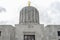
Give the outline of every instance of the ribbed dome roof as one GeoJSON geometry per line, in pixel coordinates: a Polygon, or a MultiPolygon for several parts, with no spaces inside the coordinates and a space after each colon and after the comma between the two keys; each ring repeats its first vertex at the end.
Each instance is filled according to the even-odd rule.
{"type": "Polygon", "coordinates": [[[20,11],[20,18],[19,23],[39,23],[39,12],[38,11],[35,7],[29,6],[25,7],[20,11]]]}

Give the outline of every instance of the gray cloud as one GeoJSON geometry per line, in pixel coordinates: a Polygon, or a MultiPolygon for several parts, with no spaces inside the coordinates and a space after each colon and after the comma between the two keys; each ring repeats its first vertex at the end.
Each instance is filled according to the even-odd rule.
{"type": "Polygon", "coordinates": [[[6,12],[6,9],[2,7],[0,7],[0,12],[6,12]]]}
{"type": "Polygon", "coordinates": [[[41,16],[41,19],[40,19],[43,23],[48,24],[60,24],[60,2],[53,2],[55,3],[51,3],[50,7],[46,9],[46,10],[42,12],[40,16],[41,16]]]}

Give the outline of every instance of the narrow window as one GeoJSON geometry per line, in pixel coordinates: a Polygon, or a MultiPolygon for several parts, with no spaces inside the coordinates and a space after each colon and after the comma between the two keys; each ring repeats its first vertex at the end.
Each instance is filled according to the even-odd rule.
{"type": "Polygon", "coordinates": [[[58,31],[58,36],[60,36],[60,31],[58,31]]]}
{"type": "Polygon", "coordinates": [[[24,40],[35,40],[35,35],[24,35],[24,40]]]}
{"type": "Polygon", "coordinates": [[[59,38],[59,40],[60,40],[60,39],[59,38]]]}
{"type": "Polygon", "coordinates": [[[0,32],[0,37],[1,35],[1,30],[0,32]]]}

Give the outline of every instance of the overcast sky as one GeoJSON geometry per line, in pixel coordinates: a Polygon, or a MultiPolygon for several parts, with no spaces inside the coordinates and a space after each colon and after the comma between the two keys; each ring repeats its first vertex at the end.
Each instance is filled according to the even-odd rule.
{"type": "MultiPolygon", "coordinates": [[[[60,24],[60,1],[58,0],[30,0],[31,2],[31,6],[35,6],[33,7],[37,8],[38,12],[39,10],[40,19],[40,23],[43,24],[47,25],[48,24],[60,24]]],[[[21,13],[19,13],[22,8],[28,5],[28,0],[0,0],[0,24],[18,24],[19,20],[19,14],[21,13]],[[1,9],[2,9],[2,10],[1,11],[1,9]]]]}

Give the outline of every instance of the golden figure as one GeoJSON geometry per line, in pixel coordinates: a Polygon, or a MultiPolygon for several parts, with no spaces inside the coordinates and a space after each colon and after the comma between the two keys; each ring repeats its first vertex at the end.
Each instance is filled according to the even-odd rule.
{"type": "Polygon", "coordinates": [[[28,5],[29,7],[31,3],[30,0],[28,1],[28,5]]]}

